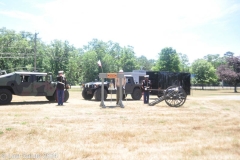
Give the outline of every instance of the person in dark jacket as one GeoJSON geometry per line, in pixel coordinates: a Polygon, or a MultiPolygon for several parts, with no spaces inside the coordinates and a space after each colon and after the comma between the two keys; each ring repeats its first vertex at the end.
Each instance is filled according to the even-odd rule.
{"type": "Polygon", "coordinates": [[[63,105],[64,99],[64,91],[66,84],[66,80],[64,76],[63,75],[63,71],[59,71],[58,73],[57,82],[57,97],[58,105],[63,105]]]}
{"type": "Polygon", "coordinates": [[[150,89],[152,84],[151,85],[151,81],[147,78],[149,78],[149,75],[145,75],[144,77],[146,78],[142,81],[142,87],[144,94],[144,104],[148,104],[149,102],[149,90],[147,89],[150,89]]]}

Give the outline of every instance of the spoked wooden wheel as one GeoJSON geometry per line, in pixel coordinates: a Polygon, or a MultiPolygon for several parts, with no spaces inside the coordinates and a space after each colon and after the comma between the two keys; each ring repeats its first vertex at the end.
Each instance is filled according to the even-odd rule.
{"type": "Polygon", "coordinates": [[[165,91],[164,96],[166,104],[172,107],[179,107],[183,105],[185,103],[186,99],[187,96],[185,92],[181,86],[172,86],[168,87],[165,91]]]}

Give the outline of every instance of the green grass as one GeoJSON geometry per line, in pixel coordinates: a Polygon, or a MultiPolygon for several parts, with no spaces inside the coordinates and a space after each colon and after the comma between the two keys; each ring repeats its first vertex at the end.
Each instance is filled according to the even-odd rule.
{"type": "Polygon", "coordinates": [[[6,128],[6,131],[10,131],[14,128],[6,128]]]}
{"type": "Polygon", "coordinates": [[[166,123],[166,120],[160,120],[159,123],[163,123],[162,124],[166,123]]]}
{"type": "Polygon", "coordinates": [[[229,108],[223,108],[223,110],[229,111],[231,109],[229,108]]]}
{"type": "Polygon", "coordinates": [[[209,90],[210,89],[206,90],[205,89],[203,90],[198,90],[192,89],[191,91],[191,95],[189,96],[199,97],[214,96],[218,96],[222,95],[220,96],[233,95],[240,96],[240,92],[235,93],[233,90],[219,90],[215,89],[209,90]]]}

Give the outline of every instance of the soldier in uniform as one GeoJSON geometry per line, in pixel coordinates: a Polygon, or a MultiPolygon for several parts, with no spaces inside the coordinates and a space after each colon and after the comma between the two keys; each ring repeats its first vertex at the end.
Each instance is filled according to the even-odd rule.
{"type": "MultiPolygon", "coordinates": [[[[117,89],[116,93],[117,92],[116,104],[120,103],[119,102],[120,96],[120,78],[115,78],[115,89],[117,89]]],[[[123,90],[125,89],[126,79],[127,78],[123,78],[122,80],[122,84],[123,90]]],[[[123,70],[118,71],[121,72],[123,72],[123,70]]]]}
{"type": "Polygon", "coordinates": [[[66,80],[64,75],[63,77],[63,71],[59,71],[58,73],[57,80],[57,97],[58,105],[63,105],[64,99],[64,91],[66,84],[66,80]]]}
{"type": "Polygon", "coordinates": [[[145,75],[144,77],[146,78],[142,81],[142,87],[144,94],[144,104],[148,104],[149,102],[149,90],[147,89],[150,89],[152,84],[151,85],[151,81],[149,79],[149,75],[145,75]]]}

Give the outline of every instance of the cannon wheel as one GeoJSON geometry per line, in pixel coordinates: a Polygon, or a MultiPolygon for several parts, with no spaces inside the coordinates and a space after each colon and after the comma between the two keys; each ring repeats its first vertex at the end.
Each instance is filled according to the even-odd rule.
{"type": "Polygon", "coordinates": [[[172,107],[179,107],[183,105],[185,103],[187,95],[186,94],[183,88],[179,86],[171,86],[167,88],[164,94],[165,101],[167,104],[168,105],[172,107]]]}

